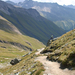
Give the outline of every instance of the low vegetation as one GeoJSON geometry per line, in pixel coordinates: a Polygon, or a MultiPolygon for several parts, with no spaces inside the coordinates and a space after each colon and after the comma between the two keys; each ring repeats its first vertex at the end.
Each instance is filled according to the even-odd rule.
{"type": "Polygon", "coordinates": [[[75,69],[75,29],[73,30],[69,32],[68,32],[60,37],[56,40],[51,42],[52,43],[48,45],[42,53],[48,53],[49,51],[49,54],[47,58],[49,60],[53,61],[57,61],[61,63],[61,68],[66,68],[66,67],[70,69],[75,69]]]}
{"type": "Polygon", "coordinates": [[[28,36],[17,34],[6,32],[2,30],[0,30],[0,65],[3,67],[0,67],[0,73],[4,75],[16,74],[19,73],[21,75],[26,74],[24,75],[29,74],[30,75],[31,74],[32,75],[33,72],[33,74],[37,72],[35,71],[39,71],[40,67],[43,67],[43,65],[40,65],[42,64],[36,61],[36,63],[34,60],[36,56],[35,57],[35,53],[36,49],[41,48],[46,46],[42,44],[42,43],[35,39],[28,36]],[[16,58],[19,60],[22,60],[17,64],[12,66],[11,64],[10,66],[10,61],[13,59],[16,58]],[[25,56],[26,55],[28,56],[25,56]]]}
{"type": "Polygon", "coordinates": [[[40,75],[41,74],[42,75],[42,71],[44,71],[44,67],[43,66],[40,62],[36,61],[33,60],[36,58],[35,52],[37,51],[33,51],[32,53],[27,55],[28,56],[21,57],[21,61],[17,64],[12,66],[11,64],[11,66],[0,69],[1,74],[6,75],[14,74],[13,75],[15,74],[24,75],[40,75]]]}

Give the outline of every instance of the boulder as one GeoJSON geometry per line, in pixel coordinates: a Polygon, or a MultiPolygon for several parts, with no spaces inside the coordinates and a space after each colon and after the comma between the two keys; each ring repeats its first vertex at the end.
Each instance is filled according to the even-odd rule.
{"type": "Polygon", "coordinates": [[[15,58],[16,59],[11,60],[10,64],[13,65],[17,64],[18,62],[19,64],[19,60],[15,58]]]}

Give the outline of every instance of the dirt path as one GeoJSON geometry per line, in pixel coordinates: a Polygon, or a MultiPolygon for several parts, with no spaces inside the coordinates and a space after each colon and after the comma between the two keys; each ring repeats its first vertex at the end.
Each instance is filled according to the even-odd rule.
{"type": "MultiPolygon", "coordinates": [[[[67,70],[69,69],[63,69],[65,70],[60,69],[60,64],[59,63],[46,60],[46,57],[48,56],[40,56],[36,58],[36,61],[39,61],[44,65],[45,71],[43,75],[75,75],[75,71],[67,70]]],[[[39,52],[41,51],[40,49],[39,52]]],[[[37,52],[36,54],[38,54],[37,52]]]]}
{"type": "Polygon", "coordinates": [[[36,50],[39,51],[35,53],[36,55],[41,54],[39,53],[45,49],[43,48],[39,49],[36,50]]]}

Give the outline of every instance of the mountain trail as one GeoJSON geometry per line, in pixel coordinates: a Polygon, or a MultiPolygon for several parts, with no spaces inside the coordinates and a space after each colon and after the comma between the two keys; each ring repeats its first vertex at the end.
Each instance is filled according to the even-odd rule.
{"type": "MultiPolygon", "coordinates": [[[[43,75],[75,75],[75,69],[74,71],[70,70],[66,69],[68,68],[64,69],[60,69],[60,64],[57,62],[48,61],[46,58],[48,57],[46,56],[40,56],[36,58],[35,61],[40,61],[44,66],[45,70],[43,75]]],[[[39,49],[38,53],[37,51],[36,54],[40,53],[40,50],[41,52],[44,48],[43,49],[39,49]]]]}

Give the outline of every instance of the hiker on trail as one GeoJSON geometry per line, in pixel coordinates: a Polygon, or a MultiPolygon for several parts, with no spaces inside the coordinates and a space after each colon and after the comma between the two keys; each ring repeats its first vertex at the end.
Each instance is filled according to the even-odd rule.
{"type": "Polygon", "coordinates": [[[53,40],[53,36],[52,34],[50,39],[53,40]]]}

